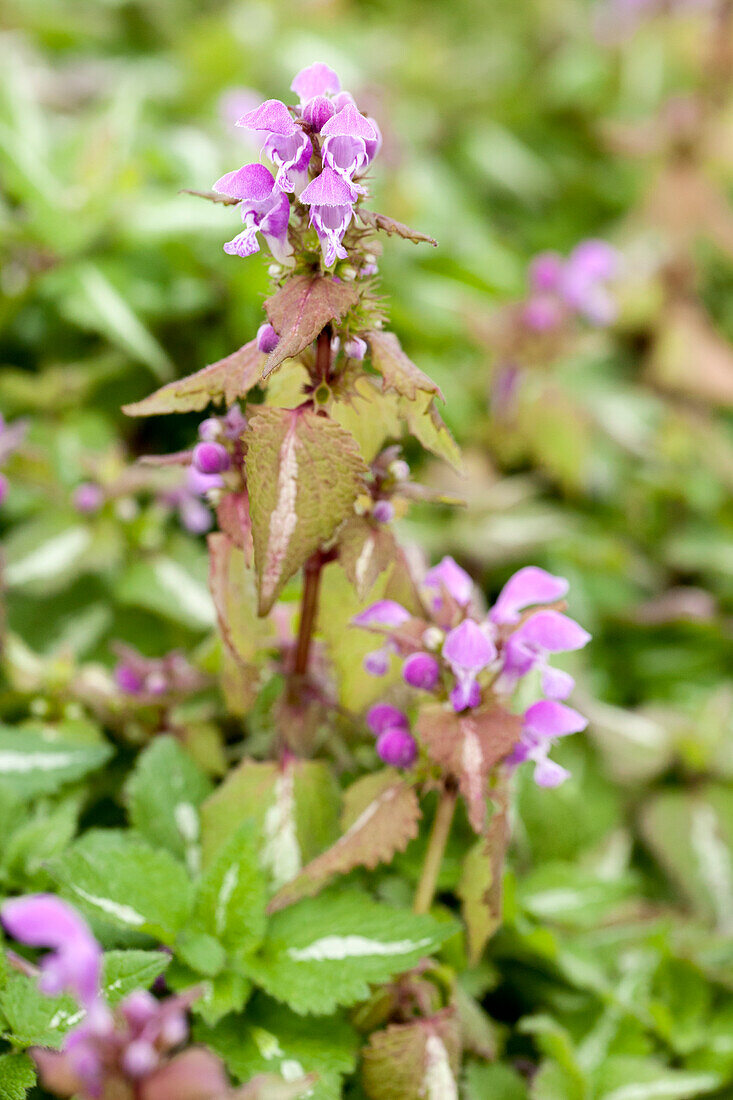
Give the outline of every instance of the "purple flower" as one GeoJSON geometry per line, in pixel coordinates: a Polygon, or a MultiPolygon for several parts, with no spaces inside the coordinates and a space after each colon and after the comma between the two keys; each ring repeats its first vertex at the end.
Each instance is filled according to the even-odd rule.
{"type": "Polygon", "coordinates": [[[406,730],[410,728],[407,716],[397,708],[387,703],[375,704],[367,713],[365,721],[376,737],[387,729],[402,728],[406,730]]]}
{"type": "Polygon", "coordinates": [[[558,252],[547,251],[539,254],[531,261],[529,268],[529,282],[531,290],[536,293],[556,292],[559,288],[564,268],[564,261],[558,252]]]}
{"type": "Polygon", "coordinates": [[[490,621],[499,624],[513,624],[519,622],[521,612],[531,606],[549,603],[564,597],[568,592],[569,584],[566,579],[554,576],[537,566],[527,566],[515,573],[505,584],[489,614],[490,621]]]}
{"type": "Polygon", "coordinates": [[[562,303],[554,296],[547,294],[542,295],[538,294],[532,296],[523,307],[522,314],[525,325],[534,332],[547,332],[558,327],[563,318],[563,312],[562,303]]]}
{"type": "Polygon", "coordinates": [[[539,786],[554,787],[563,782],[569,775],[568,771],[547,757],[555,738],[581,731],[586,728],[587,722],[583,716],[573,709],[561,703],[548,700],[540,700],[528,708],[525,713],[522,733],[519,743],[508,760],[509,764],[517,765],[527,760],[532,760],[535,765],[534,777],[539,786]]]}
{"type": "Polygon", "coordinates": [[[324,95],[316,95],[305,104],[303,108],[303,117],[313,132],[319,133],[322,128],[334,114],[336,109],[333,101],[324,95]]]}
{"type": "Polygon", "coordinates": [[[287,234],[290,210],[288,197],[275,186],[271,172],[262,164],[249,164],[224,176],[214,184],[214,191],[239,200],[239,206],[245,227],[244,231],[223,247],[228,254],[246,257],[259,251],[258,231],[264,236],[276,260],[285,263],[292,254],[292,247],[289,243],[287,234]]]}
{"type": "Polygon", "coordinates": [[[238,440],[247,428],[247,420],[239,405],[234,403],[224,416],[222,422],[222,426],[224,434],[229,440],[238,440]]]}
{"type": "Polygon", "coordinates": [[[450,666],[456,678],[456,684],[450,695],[451,702],[456,712],[479,705],[480,699],[480,691],[476,678],[479,672],[490,665],[497,656],[496,646],[483,630],[472,620],[467,619],[448,633],[442,648],[442,656],[450,666]]]}
{"type": "Polygon", "coordinates": [[[324,164],[334,170],[347,184],[352,190],[352,198],[355,199],[365,189],[354,183],[354,176],[360,174],[367,166],[371,158],[368,149],[376,150],[378,143],[378,135],[373,126],[352,104],[347,104],[344,108],[330,118],[323,127],[321,132],[324,139],[322,150],[324,164]]]}
{"type": "Polygon", "coordinates": [[[142,692],[144,687],[144,678],[130,663],[121,660],[115,667],[114,672],[115,681],[120,690],[126,694],[136,695],[142,692]]]}
{"type": "Polygon", "coordinates": [[[217,417],[209,417],[202,421],[198,427],[198,434],[200,439],[204,441],[215,441],[221,433],[221,426],[217,417]]]}
{"type": "Polygon", "coordinates": [[[392,650],[389,644],[385,645],[365,655],[363,662],[363,666],[366,672],[373,676],[378,677],[385,676],[389,670],[390,661],[392,650]]]}
{"type": "Polygon", "coordinates": [[[561,282],[561,293],[565,302],[593,324],[601,326],[611,323],[615,316],[615,304],[605,284],[614,278],[617,273],[619,264],[618,252],[604,240],[590,239],[579,244],[571,253],[565,265],[561,282]]]}
{"type": "Polygon", "coordinates": [[[278,334],[270,323],[264,323],[259,328],[256,335],[258,349],[264,354],[268,354],[275,349],[279,340],[278,334]]]}
{"type": "Polygon", "coordinates": [[[83,514],[89,514],[97,512],[104,502],[104,493],[102,489],[98,484],[91,482],[84,482],[75,488],[73,500],[76,510],[83,514]]]}
{"type": "Polygon", "coordinates": [[[187,468],[186,477],[186,487],[189,492],[197,496],[201,496],[212,490],[222,488],[224,484],[223,480],[219,474],[206,474],[199,470],[192,464],[187,468]]]}
{"type": "Polygon", "coordinates": [[[402,768],[409,768],[414,762],[417,755],[417,745],[409,731],[401,727],[385,729],[378,737],[376,745],[377,753],[384,763],[390,766],[402,768]]]}
{"type": "Polygon", "coordinates": [[[179,518],[182,525],[189,533],[198,535],[207,533],[213,525],[213,517],[211,512],[203,502],[193,496],[185,495],[179,502],[179,518]]]}
{"type": "Polygon", "coordinates": [[[301,127],[296,124],[285,104],[278,100],[272,99],[265,102],[239,119],[236,125],[266,133],[263,150],[278,167],[275,187],[283,192],[294,192],[297,196],[307,184],[308,168],[312,154],[312,143],[301,127]]]}
{"type": "Polygon", "coordinates": [[[394,517],[394,507],[390,500],[377,500],[374,505],[371,513],[374,520],[379,523],[386,523],[391,522],[394,517]]]}
{"type": "Polygon", "coordinates": [[[575,685],[572,677],[562,671],[551,668],[548,663],[548,656],[553,653],[576,650],[584,647],[590,639],[591,635],[572,619],[554,610],[542,610],[532,615],[511,634],[504,646],[504,662],[501,679],[504,688],[511,691],[520,678],[536,667],[542,671],[542,690],[551,699],[565,699],[575,685]]]}
{"type": "Polygon", "coordinates": [[[299,97],[302,106],[310,100],[317,96],[325,96],[334,95],[341,90],[340,79],[333,69],[323,63],[317,62],[300,71],[293,80],[291,88],[299,97]]]}
{"type": "Polygon", "coordinates": [[[471,600],[474,588],[472,579],[455,561],[451,556],[445,556],[440,563],[428,571],[423,580],[424,586],[435,591],[433,605],[435,609],[439,609],[442,605],[441,593],[443,588],[459,607],[467,607],[471,600]]]}
{"type": "Polygon", "coordinates": [[[69,905],[53,895],[39,894],[9,900],[3,904],[0,915],[7,931],[17,940],[30,946],[51,948],[51,953],[41,960],[40,988],[50,996],[70,991],[87,1008],[98,1000],[102,958],[102,951],[83,918],[69,905]]]}
{"type": "Polygon", "coordinates": [[[398,627],[409,621],[411,617],[408,611],[396,601],[385,599],[376,602],[354,617],[352,621],[355,625],[363,626],[398,627]]]}
{"type": "Polygon", "coordinates": [[[360,337],[356,336],[349,339],[344,346],[344,352],[347,357],[357,360],[363,360],[367,350],[367,344],[365,340],[360,337]]]}
{"type": "Polygon", "coordinates": [[[192,456],[192,464],[197,471],[205,475],[219,474],[227,470],[230,464],[229,454],[223,443],[203,441],[195,445],[192,456]]]}
{"type": "Polygon", "coordinates": [[[434,690],[440,679],[440,665],[434,657],[426,653],[417,652],[410,655],[403,664],[402,673],[404,681],[413,687],[428,691],[434,690]]]}
{"type": "Polygon", "coordinates": [[[351,186],[331,166],[325,166],[320,174],[305,188],[300,197],[302,203],[310,206],[310,221],[315,228],[321,244],[325,267],[331,267],[337,259],[346,259],[347,252],[342,243],[344,235],[353,215],[353,203],[355,196],[351,186]]]}

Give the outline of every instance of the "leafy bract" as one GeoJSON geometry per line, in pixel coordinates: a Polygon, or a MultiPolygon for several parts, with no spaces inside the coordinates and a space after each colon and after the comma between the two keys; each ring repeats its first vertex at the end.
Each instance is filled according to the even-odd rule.
{"type": "Polygon", "coordinates": [[[47,733],[41,726],[30,726],[24,727],[0,727],[0,781],[11,786],[14,792],[28,798],[56,791],[66,784],[77,780],[101,767],[108,761],[112,754],[112,747],[104,742],[95,743],[76,741],[47,733]]]}
{"type": "Polygon", "coordinates": [[[363,485],[366,468],[352,437],[334,421],[307,408],[292,410],[263,408],[252,417],[247,435],[246,473],[249,490],[260,615],[268,612],[287,581],[319,546],[326,542],[351,511],[353,504],[363,485]]]}
{"type": "Polygon", "coordinates": [[[359,291],[355,283],[338,281],[328,276],[299,275],[291,278],[272,296],[264,302],[268,318],[279,337],[278,343],[274,350],[268,355],[264,370],[264,377],[268,375],[286,359],[295,357],[313,342],[326,325],[334,321],[339,322],[358,301],[359,291]]]}
{"type": "Polygon", "coordinates": [[[500,706],[485,706],[464,714],[455,714],[452,709],[441,704],[430,704],[421,710],[417,724],[417,730],[432,759],[456,778],[468,809],[470,823],[477,833],[482,833],[486,817],[487,780],[492,769],[511,752],[520,735],[522,723],[521,717],[512,714],[500,706]]]}
{"type": "Polygon", "coordinates": [[[430,236],[419,231],[414,230],[404,224],[389,216],[377,213],[360,207],[358,211],[358,215],[364,223],[390,235],[396,235],[404,239],[416,243],[425,242],[437,248],[437,241],[430,236]]]}
{"type": "Polygon", "coordinates": [[[244,396],[260,381],[265,358],[258,348],[255,339],[228,356],[184,378],[169,383],[143,400],[123,406],[123,411],[130,416],[147,416],[203,410],[211,403],[225,403],[228,407],[238,398],[244,396]]]}
{"type": "Polygon", "coordinates": [[[345,874],[359,865],[374,869],[380,862],[388,862],[396,852],[404,849],[409,841],[417,835],[420,810],[417,796],[411,784],[391,769],[358,779],[345,793],[345,809],[342,822],[344,833],[331,847],[311,861],[294,880],[280,889],[270,903],[269,911],[275,911],[318,891],[336,874],[345,874]]]}
{"type": "Polygon", "coordinates": [[[166,849],[185,862],[191,872],[196,874],[200,865],[200,832],[199,805],[210,792],[212,784],[173,736],[165,735],[156,738],[139,756],[126,788],[129,802],[131,824],[152,844],[166,849]]]}
{"type": "Polygon", "coordinates": [[[386,570],[393,563],[396,549],[394,536],[387,525],[375,523],[364,517],[354,516],[345,523],[343,529],[339,532],[338,543],[339,562],[355,589],[359,599],[363,600],[369,593],[380,574],[386,570]]]}
{"type": "Polygon", "coordinates": [[[404,352],[398,339],[394,333],[375,330],[367,334],[372,364],[384,380],[384,389],[391,389],[409,400],[414,401],[419,391],[432,395],[442,396],[440,389],[404,352]]]}
{"type": "Polygon", "coordinates": [[[188,920],[193,900],[191,883],[185,869],[169,852],[153,848],[145,842],[125,833],[114,830],[89,830],[52,864],[52,869],[64,884],[64,892],[81,910],[93,917],[125,930],[146,933],[170,945],[188,920]]]}
{"type": "Polygon", "coordinates": [[[337,1005],[350,1005],[367,996],[370,983],[384,982],[396,973],[402,973],[430,954],[455,931],[455,924],[440,922],[374,902],[365,894],[350,890],[338,892],[329,891],[280,911],[273,916],[261,952],[247,963],[248,974],[272,996],[286,1003],[297,1012],[321,1014],[332,1012],[337,1005]]]}

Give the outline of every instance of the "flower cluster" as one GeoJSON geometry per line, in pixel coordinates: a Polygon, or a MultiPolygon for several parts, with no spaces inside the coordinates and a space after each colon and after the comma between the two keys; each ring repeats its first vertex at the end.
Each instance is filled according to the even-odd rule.
{"type": "Polygon", "coordinates": [[[263,237],[277,262],[290,267],[294,261],[293,241],[306,229],[306,220],[316,230],[326,269],[348,256],[343,240],[358,201],[366,193],[362,177],[382,145],[378,125],[359,111],[351,94],[342,89],[336,72],[319,62],[299,72],[290,87],[300,99],[295,107],[271,98],[242,116],[236,124],[255,132],[262,141],[261,152],[275,165],[275,174],[262,163],[248,164],[223,176],[214,185],[215,191],[237,201],[245,228],[223,247],[227,253],[246,257],[260,250],[259,236],[263,237]]]}
{"type": "Polygon", "coordinates": [[[173,651],[160,658],[147,658],[132,647],[119,644],[116,648],[118,660],[114,670],[114,680],[120,692],[143,703],[160,703],[173,697],[186,696],[204,686],[206,681],[197,670],[193,668],[182,653],[173,651]]]}
{"type": "MultiPolygon", "coordinates": [[[[355,617],[354,624],[384,635],[384,644],[365,658],[365,668],[373,675],[386,675],[393,653],[402,659],[402,677],[408,685],[446,700],[457,714],[481,706],[490,692],[495,697],[508,697],[530,672],[538,674],[544,698],[525,711],[523,736],[509,762],[534,761],[536,781],[545,786],[556,786],[568,773],[547,758],[554,738],[585,728],[584,717],[562,703],[575,687],[571,675],[550,666],[550,655],[583,648],[591,637],[580,625],[552,606],[566,596],[569,582],[536,567],[524,567],[509,579],[487,616],[478,615],[473,583],[469,575],[448,556],[426,574],[422,583],[423,617],[414,616],[400,604],[391,600],[380,600],[355,617]]],[[[378,739],[377,748],[382,759],[391,764],[409,767],[417,753],[406,716],[383,703],[370,711],[366,720],[378,739]]]]}
{"type": "MultiPolygon", "coordinates": [[[[0,466],[18,449],[22,442],[28,426],[25,421],[17,421],[9,425],[0,413],[0,466]]],[[[4,501],[8,491],[8,482],[6,477],[0,472],[0,505],[4,501]]]]}
{"type": "Polygon", "coordinates": [[[550,331],[559,327],[568,316],[577,316],[599,327],[609,325],[615,318],[615,305],[607,285],[618,275],[619,259],[617,251],[607,242],[597,239],[590,239],[579,243],[565,260],[556,252],[540,253],[531,263],[529,273],[530,295],[524,306],[522,317],[527,327],[536,332],[550,331]]]}
{"type": "Polygon", "coordinates": [[[187,1010],[197,993],[158,999],[145,990],[133,991],[113,1011],[105,999],[101,986],[102,951],[86,923],[72,907],[53,895],[39,894],[5,901],[0,914],[5,928],[18,941],[33,947],[51,948],[50,953],[41,959],[39,986],[48,995],[70,993],[85,1011],[81,1022],[68,1031],[62,1051],[35,1050],[34,1054],[46,1087],[62,1095],[101,1096],[105,1088],[120,1089],[119,1095],[126,1095],[125,1084],[139,1082],[156,1073],[165,1063],[171,1051],[181,1045],[188,1036],[187,1010]]]}

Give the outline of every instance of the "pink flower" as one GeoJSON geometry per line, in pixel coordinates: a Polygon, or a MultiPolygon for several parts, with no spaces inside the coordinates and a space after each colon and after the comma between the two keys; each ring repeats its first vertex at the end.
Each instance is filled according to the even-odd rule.
{"type": "Polygon", "coordinates": [[[423,586],[434,592],[433,605],[437,611],[442,605],[442,590],[444,589],[459,607],[467,607],[473,595],[474,587],[473,582],[469,574],[458,565],[452,557],[446,556],[435,566],[428,571],[423,580],[423,586]]]}
{"type": "Polygon", "coordinates": [[[239,207],[245,227],[244,231],[223,247],[228,254],[246,257],[259,251],[258,232],[263,235],[275,259],[285,263],[292,254],[292,247],[289,243],[287,234],[290,211],[289,199],[275,184],[271,172],[262,164],[249,164],[220,178],[213,186],[214,191],[239,200],[239,207]]]}
{"type": "Polygon", "coordinates": [[[473,620],[467,619],[448,633],[442,648],[442,656],[450,666],[456,678],[456,683],[450,697],[455,711],[459,712],[469,707],[474,707],[479,704],[481,696],[476,676],[493,662],[497,655],[496,645],[473,620]]]}
{"type": "Polygon", "coordinates": [[[557,577],[536,566],[528,566],[521,569],[510,578],[504,586],[489,614],[490,621],[499,624],[513,624],[519,622],[521,612],[532,606],[553,602],[564,597],[568,593],[569,583],[565,578],[557,577]]]}
{"type": "Polygon", "coordinates": [[[353,202],[356,196],[351,185],[344,180],[332,167],[326,165],[318,176],[305,189],[299,198],[302,203],[310,206],[310,221],[315,228],[321,244],[324,263],[327,268],[332,266],[337,260],[347,258],[347,252],[342,243],[344,235],[353,215],[353,202]]]}
{"type": "Polygon", "coordinates": [[[576,650],[584,647],[592,636],[572,619],[556,611],[548,609],[534,613],[512,633],[505,643],[503,654],[504,661],[501,678],[505,689],[512,689],[518,680],[534,668],[541,669],[543,691],[551,699],[565,699],[570,693],[574,685],[573,679],[567,673],[551,668],[548,663],[549,654],[576,650]]]}
{"type": "Polygon", "coordinates": [[[285,104],[272,98],[239,119],[236,125],[267,134],[262,150],[279,168],[274,186],[282,192],[294,192],[297,196],[307,184],[308,168],[312,154],[312,143],[301,127],[297,125],[285,104]]]}
{"type": "Polygon", "coordinates": [[[528,708],[524,715],[524,722],[521,737],[508,762],[517,765],[527,760],[533,761],[535,765],[534,777],[539,786],[554,787],[563,782],[570,775],[567,770],[549,759],[548,755],[556,738],[581,731],[586,728],[587,722],[583,716],[573,709],[561,703],[549,700],[540,700],[528,708]]]}

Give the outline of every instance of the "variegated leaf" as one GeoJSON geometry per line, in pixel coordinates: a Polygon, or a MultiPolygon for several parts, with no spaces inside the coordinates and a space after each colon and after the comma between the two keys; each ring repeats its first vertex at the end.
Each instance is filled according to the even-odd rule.
{"type": "Polygon", "coordinates": [[[169,383],[143,400],[124,406],[122,411],[131,416],[146,416],[202,410],[212,403],[224,402],[228,407],[238,398],[245,396],[261,379],[265,357],[258,349],[255,339],[228,356],[182,379],[169,383]]]}
{"type": "Polygon", "coordinates": [[[420,810],[418,798],[410,784],[397,773],[390,769],[360,778],[345,793],[345,804],[342,819],[343,834],[332,846],[309,863],[295,879],[280,889],[270,903],[269,910],[273,912],[292,904],[299,899],[317,893],[335,874],[345,874],[360,865],[372,869],[382,862],[388,862],[397,851],[401,851],[417,835],[420,810]]]}
{"type": "Polygon", "coordinates": [[[374,523],[364,517],[355,516],[346,522],[339,534],[338,543],[339,562],[353,585],[360,600],[364,599],[369,593],[380,574],[389,567],[393,561],[396,548],[394,537],[387,525],[374,523]]]}
{"type": "Polygon", "coordinates": [[[363,1051],[363,1083],[365,1091],[370,1100],[459,1100],[457,1080],[460,1070],[461,1046],[458,1027],[454,1014],[450,1009],[431,1017],[404,1024],[396,1024],[371,1034],[369,1045],[363,1051]]]}
{"type": "Polygon", "coordinates": [[[350,514],[357,495],[363,490],[366,467],[351,436],[334,421],[307,408],[292,410],[262,407],[252,418],[246,436],[248,446],[246,468],[259,594],[259,613],[264,616],[270,609],[287,581],[321,545],[331,537],[340,523],[350,514]]]}

